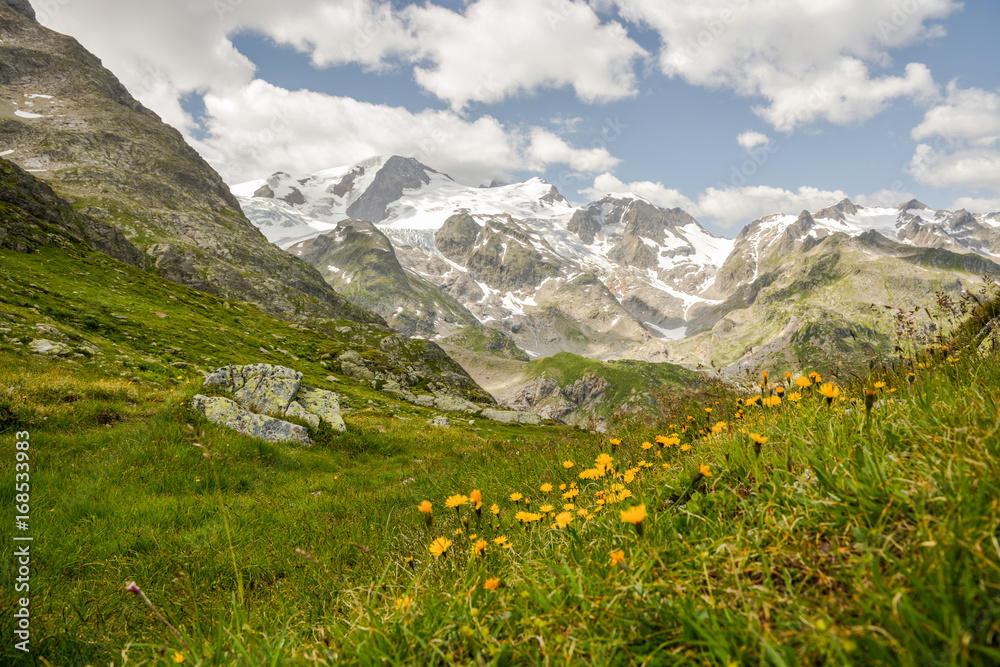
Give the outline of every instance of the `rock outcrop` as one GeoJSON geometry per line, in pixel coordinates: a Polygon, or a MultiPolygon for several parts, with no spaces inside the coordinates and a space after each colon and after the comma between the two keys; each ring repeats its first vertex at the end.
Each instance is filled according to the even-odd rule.
{"type": "Polygon", "coordinates": [[[194,398],[194,407],[211,421],[226,426],[246,435],[272,441],[287,440],[304,444],[311,443],[307,428],[279,419],[285,417],[300,419],[316,429],[324,422],[333,430],[344,431],[346,426],[340,413],[339,396],[333,392],[301,385],[302,374],[290,368],[266,364],[254,364],[243,366],[228,366],[217,369],[207,377],[204,384],[205,388],[230,393],[232,399],[199,395],[194,398]]]}

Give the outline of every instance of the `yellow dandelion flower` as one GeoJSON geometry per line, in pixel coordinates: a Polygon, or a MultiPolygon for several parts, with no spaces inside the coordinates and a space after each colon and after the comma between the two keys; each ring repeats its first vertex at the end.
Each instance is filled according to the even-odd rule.
{"type": "Polygon", "coordinates": [[[565,528],[572,522],[573,518],[572,514],[568,511],[564,511],[556,515],[555,520],[556,525],[560,528],[565,528]]]}
{"type": "Polygon", "coordinates": [[[488,578],[483,585],[486,590],[494,591],[498,588],[500,584],[500,580],[497,578],[488,578]]]}
{"type": "Polygon", "coordinates": [[[524,495],[518,492],[514,492],[516,493],[511,493],[509,497],[511,501],[516,503],[523,499],[524,495]]]}
{"type": "Polygon", "coordinates": [[[773,396],[762,399],[762,405],[766,407],[775,407],[781,404],[781,398],[778,396],[773,396]]]}
{"type": "Polygon", "coordinates": [[[653,444],[647,441],[642,443],[641,448],[644,450],[648,450],[652,448],[653,444]]]}
{"type": "Polygon", "coordinates": [[[551,492],[553,488],[552,484],[548,483],[545,483],[541,485],[540,490],[545,493],[551,492]]]}
{"type": "Polygon", "coordinates": [[[756,433],[749,433],[750,439],[754,442],[761,445],[766,443],[768,439],[767,437],[756,433]]]}
{"type": "Polygon", "coordinates": [[[804,389],[809,387],[812,385],[812,381],[808,378],[804,376],[801,376],[795,380],[796,385],[804,389]]]}
{"type": "Polygon", "coordinates": [[[434,557],[439,557],[447,554],[448,550],[452,546],[452,541],[443,537],[438,537],[433,541],[429,547],[429,551],[434,557]]]}
{"type": "Polygon", "coordinates": [[[726,430],[727,426],[727,421],[720,421],[711,427],[711,431],[712,435],[716,435],[726,430]]]}
{"type": "Polygon", "coordinates": [[[397,611],[402,611],[410,607],[413,603],[413,598],[408,595],[404,595],[395,601],[395,607],[397,611]]]}
{"type": "Polygon", "coordinates": [[[448,497],[446,501],[446,506],[450,508],[455,508],[457,513],[459,508],[469,502],[469,497],[459,494],[448,497]]]}
{"type": "Polygon", "coordinates": [[[469,498],[474,505],[474,508],[478,511],[482,506],[482,495],[480,491],[475,489],[470,492],[469,498]]]}
{"type": "Polygon", "coordinates": [[[613,566],[617,565],[622,566],[625,564],[625,555],[623,550],[619,550],[610,552],[611,565],[613,566]]]}
{"type": "Polygon", "coordinates": [[[613,438],[609,439],[609,441],[612,446],[617,446],[621,444],[622,440],[619,438],[613,438]]]}
{"type": "Polygon", "coordinates": [[[494,503],[491,507],[490,509],[491,513],[495,515],[499,515],[500,511],[500,509],[498,505],[494,503]]]}
{"type": "Polygon", "coordinates": [[[875,389],[882,389],[886,386],[886,382],[882,381],[879,381],[875,383],[874,384],[875,389]]]}
{"type": "Polygon", "coordinates": [[[643,522],[647,515],[645,504],[640,504],[620,511],[620,517],[622,521],[636,525],[637,525],[643,522]]]}
{"type": "Polygon", "coordinates": [[[683,452],[689,451],[692,447],[691,445],[686,443],[687,444],[682,445],[680,449],[683,452]]]}
{"type": "Polygon", "coordinates": [[[182,653],[178,652],[175,651],[175,652],[172,657],[173,662],[178,663],[178,664],[184,661],[185,657],[182,653]]]}
{"type": "Polygon", "coordinates": [[[573,467],[574,467],[574,463],[569,460],[567,460],[562,463],[562,465],[565,469],[569,469],[573,467]]]}
{"type": "Polygon", "coordinates": [[[429,501],[425,500],[418,506],[418,510],[423,513],[428,515],[432,513],[432,505],[429,501]]]}
{"type": "Polygon", "coordinates": [[[834,383],[830,382],[820,386],[819,393],[825,397],[826,397],[828,405],[833,403],[831,402],[840,395],[840,389],[834,383]]]}
{"type": "Polygon", "coordinates": [[[562,498],[567,500],[575,498],[580,494],[579,489],[571,488],[571,489],[562,494],[562,498]]]}
{"type": "Polygon", "coordinates": [[[785,399],[793,403],[796,403],[801,400],[801,394],[798,392],[791,392],[785,399]]]}
{"type": "Polygon", "coordinates": [[[509,540],[506,536],[500,536],[494,539],[494,543],[501,547],[506,544],[507,544],[509,540]]]}
{"type": "Polygon", "coordinates": [[[486,549],[489,544],[484,540],[480,539],[473,545],[472,552],[473,557],[477,557],[485,554],[486,549]]]}
{"type": "Polygon", "coordinates": [[[567,511],[571,511],[575,509],[575,505],[571,503],[568,503],[563,505],[563,510],[567,511]]]}
{"type": "Polygon", "coordinates": [[[700,474],[706,477],[710,477],[713,474],[710,468],[707,464],[702,464],[700,467],[700,474]]]}
{"type": "Polygon", "coordinates": [[[539,511],[544,514],[546,514],[553,511],[555,507],[549,504],[547,504],[540,507],[539,506],[539,511]]]}

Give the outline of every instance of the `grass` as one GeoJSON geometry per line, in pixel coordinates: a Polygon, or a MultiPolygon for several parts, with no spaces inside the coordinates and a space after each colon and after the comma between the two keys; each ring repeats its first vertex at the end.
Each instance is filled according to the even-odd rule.
{"type": "MultiPolygon", "coordinates": [[[[841,395],[829,403],[811,386],[794,402],[763,408],[731,388],[699,387],[685,399],[664,395],[660,413],[624,421],[607,437],[566,428],[506,426],[479,419],[440,430],[427,425],[434,413],[390,400],[370,387],[333,374],[320,357],[342,342],[271,320],[259,311],[137,276],[109,262],[68,264],[58,250],[33,256],[1,255],[0,440],[11,443],[18,429],[31,432],[32,654],[22,656],[3,635],[4,661],[44,665],[132,664],[267,665],[398,664],[997,664],[1000,655],[1000,363],[990,346],[915,352],[900,372],[840,382],[841,395]],[[195,364],[260,361],[283,355],[311,381],[345,396],[347,432],[325,435],[311,450],[256,441],[203,421],[189,406],[201,383],[195,364]],[[59,328],[71,346],[95,346],[101,352],[57,361],[24,352],[39,323],[59,328]],[[134,580],[184,639],[177,639],[125,585],[134,580]],[[449,497],[482,493],[480,515],[467,503],[449,508],[449,497]],[[446,553],[435,557],[428,549],[437,537],[451,540],[446,553]],[[643,506],[645,517],[634,526],[620,512],[643,506]],[[433,505],[430,526],[416,507],[425,499],[433,505]],[[878,392],[870,415],[864,406],[867,389],[878,392]],[[758,450],[750,433],[767,438],[758,450]]],[[[12,542],[0,543],[3,614],[14,610],[12,542]]],[[[14,458],[0,459],[0,503],[14,505],[14,458]]],[[[550,371],[585,374],[588,363],[570,358],[550,371]]],[[[651,380],[625,375],[610,381],[648,387],[651,380]]]]}

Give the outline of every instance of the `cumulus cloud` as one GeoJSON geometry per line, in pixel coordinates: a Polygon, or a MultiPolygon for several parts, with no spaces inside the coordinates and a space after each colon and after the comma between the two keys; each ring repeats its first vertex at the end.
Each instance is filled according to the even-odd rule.
{"type": "MultiPolygon", "coordinates": [[[[791,190],[773,186],[709,187],[694,198],[689,198],[679,191],[665,186],[661,183],[646,181],[624,182],[609,172],[596,177],[592,186],[580,192],[594,201],[608,194],[622,194],[629,193],[643,197],[652,203],[667,208],[680,207],[700,220],[724,229],[731,229],[764,216],[778,213],[797,214],[803,210],[813,212],[850,197],[843,191],[804,186],[791,190]]],[[[852,200],[864,206],[881,207],[892,207],[914,198],[914,194],[898,186],[868,194],[857,194],[852,200]]]]}
{"type": "Polygon", "coordinates": [[[952,210],[963,209],[977,213],[987,213],[1000,212],[1000,198],[983,198],[961,197],[954,201],[952,205],[952,210]]]}
{"type": "Polygon", "coordinates": [[[673,208],[680,207],[690,212],[695,206],[694,202],[675,189],[668,188],[661,183],[648,181],[638,181],[626,183],[610,173],[604,173],[596,177],[591,187],[580,190],[580,193],[593,200],[597,200],[608,194],[634,194],[647,200],[655,205],[667,208],[673,208]]]}
{"type": "Polygon", "coordinates": [[[1000,139],[1000,97],[997,93],[976,88],[960,88],[955,81],[948,84],[946,100],[927,111],[922,122],[911,131],[912,139],[924,142],[918,144],[908,166],[909,173],[921,184],[940,187],[984,188],[1000,193],[1000,150],[996,146],[1000,139]]]}
{"type": "Polygon", "coordinates": [[[901,3],[897,0],[843,0],[836,2],[816,2],[812,0],[788,0],[780,3],[767,0],[704,0],[688,3],[669,3],[658,0],[601,0],[604,5],[616,5],[625,19],[654,28],[662,38],[658,64],[662,72],[700,86],[729,88],[744,96],[761,96],[768,101],[754,110],[777,130],[786,131],[823,119],[838,124],[864,122],[897,98],[924,100],[938,93],[926,65],[909,63],[902,76],[873,76],[870,66],[890,66],[890,50],[943,35],[943,28],[931,22],[947,16],[962,6],[955,0],[924,0],[901,3]]]}
{"type": "Polygon", "coordinates": [[[943,103],[928,110],[922,122],[911,131],[912,139],[919,141],[938,136],[950,139],[965,141],[977,146],[988,146],[1000,141],[1000,97],[997,93],[976,88],[959,88],[956,82],[952,81],[947,88],[947,97],[943,103]]]}
{"type": "Polygon", "coordinates": [[[813,187],[803,186],[793,190],[769,186],[747,186],[723,188],[708,187],[698,198],[696,211],[692,215],[708,218],[721,227],[730,228],[766,215],[777,213],[796,214],[803,210],[815,211],[848,197],[842,190],[829,191],[813,187]]]}
{"type": "Polygon", "coordinates": [[[577,171],[591,173],[612,167],[619,162],[604,149],[576,149],[549,131],[535,127],[508,127],[489,115],[468,121],[452,111],[428,110],[414,113],[404,108],[370,103],[308,91],[290,91],[257,79],[235,94],[205,96],[208,136],[195,146],[229,183],[241,182],[280,170],[301,174],[350,163],[378,154],[399,154],[413,157],[472,185],[525,170],[543,170],[551,164],[565,164],[577,171]]]}
{"type": "Polygon", "coordinates": [[[766,135],[762,133],[754,131],[747,131],[737,135],[737,143],[746,150],[749,150],[759,145],[766,145],[772,140],[766,135]]]}

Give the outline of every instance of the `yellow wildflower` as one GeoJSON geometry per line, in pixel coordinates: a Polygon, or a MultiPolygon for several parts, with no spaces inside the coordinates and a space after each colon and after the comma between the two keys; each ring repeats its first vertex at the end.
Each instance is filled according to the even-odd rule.
{"type": "Polygon", "coordinates": [[[573,467],[574,463],[569,460],[565,460],[562,464],[564,468],[569,469],[573,467]]]}
{"type": "Polygon", "coordinates": [[[545,483],[541,485],[540,490],[545,493],[551,492],[553,488],[552,484],[548,483],[545,483]]]}
{"type": "Polygon", "coordinates": [[[497,578],[488,578],[483,585],[486,590],[494,591],[498,588],[500,584],[500,580],[497,578]]]}
{"type": "Polygon", "coordinates": [[[430,544],[429,551],[433,556],[438,557],[446,555],[448,550],[452,546],[452,541],[443,537],[438,537],[430,544]]]}
{"type": "Polygon", "coordinates": [[[571,513],[569,511],[565,511],[556,515],[555,520],[556,524],[561,528],[565,528],[567,526],[571,523],[573,518],[571,513]]]}

